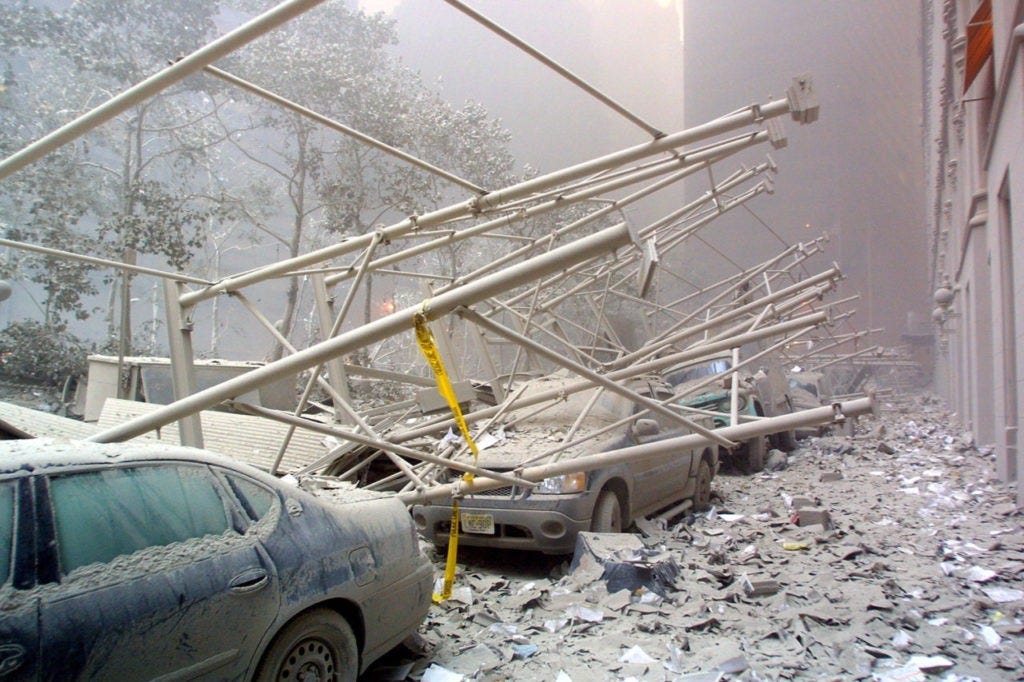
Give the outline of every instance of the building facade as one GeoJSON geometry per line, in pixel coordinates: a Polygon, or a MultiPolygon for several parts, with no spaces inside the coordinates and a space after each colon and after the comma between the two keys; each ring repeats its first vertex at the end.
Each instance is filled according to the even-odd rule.
{"type": "MultiPolygon", "coordinates": [[[[1024,0],[923,0],[923,102],[927,184],[929,275],[934,297],[933,321],[936,341],[935,387],[971,429],[978,443],[994,445],[1000,479],[1015,482],[1024,472],[1024,444],[1021,432],[1021,410],[1024,400],[1024,128],[1024,0]]],[[[1024,486],[1018,485],[1018,500],[1024,502],[1024,486]]]]}

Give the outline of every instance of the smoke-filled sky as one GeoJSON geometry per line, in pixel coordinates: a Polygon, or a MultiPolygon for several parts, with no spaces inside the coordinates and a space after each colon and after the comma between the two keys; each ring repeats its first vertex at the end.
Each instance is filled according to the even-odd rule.
{"type": "MultiPolygon", "coordinates": [[[[886,327],[885,343],[898,343],[909,313],[927,315],[923,175],[920,123],[920,22],[918,2],[799,0],[474,0],[469,5],[565,66],[662,131],[675,132],[760,100],[781,96],[795,74],[811,73],[821,102],[821,119],[808,127],[786,121],[789,147],[772,154],[779,166],[775,195],[759,197],[717,220],[701,234],[711,246],[696,245],[694,264],[718,263],[723,277],[781,250],[782,240],[793,242],[830,234],[828,261],[837,260],[847,276],[840,293],[844,296],[859,293],[857,327],[886,327]]],[[[398,24],[401,57],[456,104],[468,99],[480,102],[514,134],[512,148],[520,162],[546,172],[650,139],[647,134],[440,0],[360,0],[364,9],[388,11],[398,24]]],[[[683,196],[663,197],[630,217],[642,225],[676,207],[683,196]]],[[[721,168],[722,174],[764,160],[764,148],[721,168]]],[[[706,178],[688,183],[685,195],[692,197],[706,189],[706,178]]]]}

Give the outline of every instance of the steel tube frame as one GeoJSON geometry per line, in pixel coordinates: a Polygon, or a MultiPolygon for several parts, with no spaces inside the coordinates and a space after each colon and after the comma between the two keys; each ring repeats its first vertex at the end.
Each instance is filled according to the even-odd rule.
{"type": "MultiPolygon", "coordinates": [[[[706,344],[700,347],[672,354],[650,361],[609,372],[605,376],[612,380],[623,380],[644,374],[657,372],[666,368],[708,356],[719,351],[731,349],[735,345],[741,345],[827,322],[827,315],[823,312],[816,312],[799,318],[795,318],[752,332],[738,335],[730,339],[706,344]]],[[[518,400],[510,407],[495,406],[481,409],[464,415],[466,422],[470,423],[492,417],[500,409],[519,409],[592,388],[593,384],[587,380],[581,380],[556,390],[548,391],[518,400]]],[[[439,432],[454,425],[454,419],[447,418],[409,430],[387,435],[387,440],[394,442],[404,442],[439,432]]]]}
{"type": "MultiPolygon", "coordinates": [[[[487,476],[506,483],[533,487],[533,483],[517,477],[504,474],[463,462],[453,461],[428,453],[347,430],[311,421],[292,415],[245,403],[232,402],[232,405],[243,412],[283,423],[298,429],[303,429],[348,441],[424,462],[441,466],[476,475],[487,476]]],[[[310,472],[329,463],[336,455],[329,454],[305,468],[310,472]]]]}
{"type": "MultiPolygon", "coordinates": [[[[521,477],[530,481],[538,482],[550,477],[591,470],[607,466],[650,458],[713,445],[711,440],[698,433],[655,442],[526,468],[519,473],[521,477]]],[[[716,431],[731,440],[742,442],[755,437],[816,425],[877,412],[877,403],[873,394],[865,397],[831,405],[721,428],[716,431]]],[[[435,487],[420,493],[401,493],[398,497],[407,505],[422,504],[502,487],[506,483],[492,479],[475,478],[472,482],[462,481],[435,487]]]]}
{"type": "Polygon", "coordinates": [[[57,249],[0,238],[0,245],[14,249],[38,253],[45,255],[88,263],[117,270],[152,276],[162,279],[201,285],[212,285],[211,281],[181,273],[174,273],[103,258],[83,255],[57,249]]]}
{"type": "Polygon", "coordinates": [[[695,423],[653,400],[639,394],[614,381],[539,344],[529,338],[506,328],[467,308],[456,309],[456,314],[494,333],[504,337],[554,363],[567,369],[599,386],[624,397],[649,410],[662,415],[708,437],[721,446],[729,448],[737,445],[727,439],[718,437],[709,429],[695,423]]]}
{"type": "Polygon", "coordinates": [[[819,371],[829,366],[853,359],[867,354],[879,351],[881,347],[877,345],[855,352],[845,355],[812,367],[807,371],[819,371]]]}
{"type": "MultiPolygon", "coordinates": [[[[542,310],[547,311],[570,296],[589,285],[589,282],[583,282],[567,292],[561,293],[546,301],[541,306],[542,310]]],[[[699,198],[691,202],[678,211],[673,212],[677,214],[684,210],[692,210],[708,202],[710,195],[706,193],[699,198]]],[[[629,254],[626,259],[612,266],[612,271],[632,265],[640,257],[639,253],[629,254]]],[[[509,306],[513,306],[525,298],[529,292],[525,292],[510,299],[506,302],[509,306]]],[[[741,178],[737,180],[727,180],[732,186],[750,178],[746,173],[740,173],[741,178]]],[[[649,226],[637,232],[643,238],[650,236],[649,226]]],[[[550,284],[550,282],[542,282],[538,286],[542,288],[550,284]]],[[[581,268],[577,267],[568,274],[575,274],[581,268]]],[[[661,222],[660,220],[651,225],[655,225],[661,222]]]]}
{"type": "MultiPolygon", "coordinates": [[[[635,414],[607,425],[576,441],[561,444],[557,447],[528,460],[522,465],[528,465],[554,455],[570,447],[576,447],[601,434],[618,429],[635,419],[647,415],[649,410],[643,410],[635,414]]],[[[747,366],[764,356],[773,352],[785,343],[810,331],[814,327],[804,327],[792,335],[753,355],[744,360],[735,362],[734,369],[739,369],[747,366]]],[[[700,410],[681,405],[676,402],[682,396],[674,394],[658,403],[664,406],[669,406],[684,413],[698,413],[720,417],[721,413],[708,410],[700,410]]],[[[706,378],[696,384],[688,387],[688,390],[698,390],[717,381],[724,373],[720,373],[706,378]]],[[[746,421],[765,419],[766,417],[739,414],[738,417],[746,421]]],[[[734,354],[737,348],[733,348],[734,354]]]]}
{"type": "Polygon", "coordinates": [[[839,338],[824,346],[815,349],[810,352],[791,358],[791,362],[797,363],[825,352],[833,349],[851,341],[856,341],[869,335],[874,332],[883,330],[880,329],[876,330],[867,330],[856,332],[851,335],[843,335],[845,338],[839,338]]]}
{"type": "Polygon", "coordinates": [[[356,349],[412,329],[414,317],[421,313],[429,319],[438,319],[461,305],[470,305],[572,264],[603,255],[629,243],[631,235],[624,226],[607,229],[536,257],[513,268],[465,285],[459,289],[439,296],[418,306],[412,306],[351,331],[321,342],[294,354],[212,387],[201,391],[151,413],[93,435],[88,440],[96,442],[111,442],[127,440],[168,424],[278,379],[286,377],[356,349]]]}
{"type": "MultiPolygon", "coordinates": [[[[701,168],[701,164],[719,161],[768,139],[763,131],[748,136],[726,141],[686,155],[680,158],[663,161],[646,168],[629,172],[613,180],[609,180],[574,191],[526,208],[516,209],[514,213],[460,230],[453,230],[430,241],[381,258],[371,263],[370,269],[376,271],[386,266],[477,235],[484,236],[489,232],[571,204],[579,203],[622,188],[670,173],[674,174],[632,195],[617,202],[620,207],[655,191],[693,173],[701,168]]],[[[330,275],[325,279],[329,287],[353,276],[353,266],[347,266],[344,271],[330,275]]],[[[463,281],[490,271],[494,267],[459,277],[454,281],[463,281]]],[[[560,236],[571,230],[568,225],[557,231],[560,236]]],[[[514,252],[517,256],[529,251],[525,248],[514,252]]],[[[592,220],[599,216],[592,214],[586,218],[592,220]]],[[[530,240],[533,247],[541,240],[530,240]]]]}
{"type": "MultiPolygon", "coordinates": [[[[805,304],[823,297],[831,288],[831,283],[824,283],[777,304],[769,304],[761,310],[755,323],[770,313],[772,317],[779,318],[785,317],[789,313],[805,304]]],[[[716,332],[708,340],[726,339],[736,334],[749,330],[750,320],[744,320],[730,327],[716,332]]],[[[698,341],[692,345],[698,345],[707,341],[698,341]]]]}
{"type": "MultiPolygon", "coordinates": [[[[541,176],[487,194],[418,216],[413,216],[381,230],[385,243],[420,228],[433,228],[443,223],[497,208],[507,202],[527,197],[536,192],[553,188],[565,183],[665,152],[673,152],[680,146],[725,133],[775,117],[792,111],[788,99],[771,100],[763,105],[751,105],[731,114],[692,128],[541,176]]],[[[321,249],[222,280],[213,286],[183,295],[181,304],[188,306],[226,292],[361,249],[368,245],[371,235],[360,235],[321,249]]]]}
{"type": "MultiPolygon", "coordinates": [[[[789,265],[784,268],[782,272],[786,272],[793,267],[799,265],[809,257],[803,250],[799,250],[799,245],[795,245],[786,249],[778,255],[767,261],[741,272],[736,275],[690,295],[686,299],[713,291],[722,286],[722,290],[694,311],[677,318],[674,324],[685,324],[705,311],[709,311],[730,294],[734,296],[733,304],[739,302],[740,287],[758,277],[758,275],[777,265],[784,258],[794,252],[798,252],[797,258],[789,265]]],[[[755,295],[760,285],[742,293],[745,295],[755,295]]]]}
{"type": "Polygon", "coordinates": [[[797,283],[722,314],[703,323],[680,331],[670,330],[675,333],[663,334],[656,338],[647,346],[612,362],[612,366],[621,367],[651,355],[666,347],[748,313],[757,311],[766,305],[776,302],[803,291],[822,282],[830,281],[841,274],[836,266],[797,283]]]}
{"type": "MultiPolygon", "coordinates": [[[[676,219],[686,220],[693,216],[683,216],[695,211],[713,198],[713,192],[706,192],[704,195],[671,214],[638,231],[638,239],[643,240],[657,237],[659,233],[669,231],[679,226],[675,223],[676,219]]],[[[682,240],[676,241],[679,235],[684,237],[710,222],[732,207],[727,205],[723,210],[709,214],[684,228],[681,232],[670,234],[668,238],[660,243],[659,255],[664,256],[682,240]]],[[[735,174],[723,182],[719,189],[724,191],[750,179],[762,171],[755,169],[735,174]]],[[[632,253],[610,266],[605,274],[609,275],[634,265],[643,255],[639,253],[632,253]]],[[[577,287],[549,299],[541,306],[547,313],[553,307],[588,285],[588,282],[582,282],[577,287]]],[[[629,282],[639,271],[635,268],[621,275],[618,281],[608,287],[608,291],[614,291],[625,282],[629,282]]],[[[752,197],[744,196],[742,201],[752,197]]],[[[514,298],[509,304],[515,304],[514,298]]]]}
{"type": "MultiPolygon", "coordinates": [[[[664,307],[670,309],[702,295],[709,293],[719,287],[724,287],[731,282],[735,283],[725,290],[726,294],[737,289],[743,281],[748,281],[757,276],[761,272],[777,265],[781,260],[795,251],[799,254],[794,263],[788,267],[794,267],[820,251],[816,244],[818,240],[815,240],[813,250],[809,250],[802,242],[791,246],[767,261],[707,286],[701,288],[665,304],[664,307]]],[[[681,318],[679,322],[687,321],[700,314],[700,310],[695,314],[688,314],[681,318]]],[[[705,306],[714,304],[722,294],[716,294],[714,298],[705,306]]]]}

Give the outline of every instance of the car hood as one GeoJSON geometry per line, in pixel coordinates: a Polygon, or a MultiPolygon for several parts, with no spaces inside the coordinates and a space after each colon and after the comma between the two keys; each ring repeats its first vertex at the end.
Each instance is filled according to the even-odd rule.
{"type": "MultiPolygon", "coordinates": [[[[482,467],[499,471],[507,471],[523,466],[550,461],[552,457],[564,460],[604,451],[613,447],[622,437],[625,427],[618,428],[562,450],[550,457],[545,454],[559,448],[567,433],[567,426],[534,426],[505,431],[493,432],[479,439],[484,445],[480,450],[477,464],[482,467]]],[[[586,434],[596,431],[607,423],[586,425],[574,434],[572,441],[577,441],[586,434]]],[[[459,461],[468,462],[472,460],[471,456],[462,456],[459,461]]]]}

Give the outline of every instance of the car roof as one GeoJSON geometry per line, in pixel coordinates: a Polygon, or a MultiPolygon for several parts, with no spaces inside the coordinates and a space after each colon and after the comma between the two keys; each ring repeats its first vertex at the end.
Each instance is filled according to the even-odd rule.
{"type": "Polygon", "coordinates": [[[227,457],[199,449],[172,445],[139,443],[97,443],[88,441],[54,438],[37,438],[32,439],[0,441],[0,476],[23,471],[36,471],[71,467],[160,460],[165,461],[182,461],[214,464],[250,473],[260,473],[251,467],[236,462],[227,457]]]}

